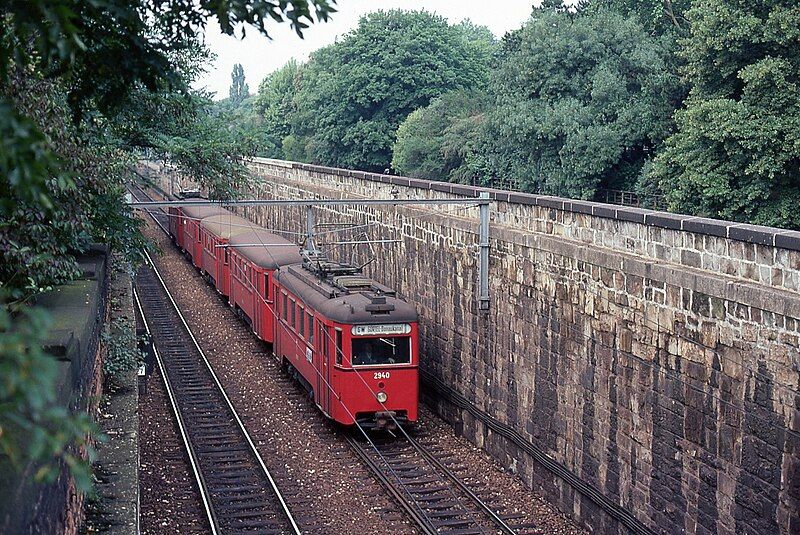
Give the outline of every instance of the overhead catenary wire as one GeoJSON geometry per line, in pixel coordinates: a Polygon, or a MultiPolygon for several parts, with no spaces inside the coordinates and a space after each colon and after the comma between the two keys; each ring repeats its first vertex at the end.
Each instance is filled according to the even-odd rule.
{"type": "MultiPolygon", "coordinates": [[[[778,388],[786,391],[791,396],[795,395],[796,390],[795,386],[783,384],[744,363],[739,363],[731,359],[717,349],[705,345],[679,332],[669,333],[677,338],[704,350],[712,351],[722,361],[729,362],[737,366],[741,366],[755,377],[761,377],[778,388]]],[[[655,323],[642,312],[640,318],[643,324],[658,332],[662,332],[660,323],[655,323]]],[[[427,220],[427,222],[436,217],[441,217],[442,213],[432,213],[414,217],[414,222],[418,224],[427,220]]],[[[611,300],[600,294],[591,290],[586,282],[580,281],[576,281],[580,284],[585,285],[584,290],[591,295],[593,295],[606,302],[611,304],[611,300]]],[[[403,209],[418,212],[423,212],[424,208],[412,206],[407,206],[403,209]]],[[[459,206],[454,207],[455,211],[459,211],[479,206],[477,205],[463,207],[459,206]]],[[[547,268],[540,262],[531,261],[537,268],[547,268]]],[[[401,228],[400,224],[394,223],[395,230],[401,228]]],[[[639,314],[636,310],[633,310],[634,318],[639,314]]],[[[388,224],[382,224],[383,227],[389,228],[388,224]]],[[[445,214],[451,216],[456,215],[452,213],[445,214]]],[[[684,357],[676,355],[680,358],[688,360],[684,357]]],[[[351,214],[340,214],[343,215],[353,215],[351,214]]]]}

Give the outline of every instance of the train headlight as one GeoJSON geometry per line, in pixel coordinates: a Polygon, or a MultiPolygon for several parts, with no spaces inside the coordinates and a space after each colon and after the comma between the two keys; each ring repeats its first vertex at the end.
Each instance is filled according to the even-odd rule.
{"type": "Polygon", "coordinates": [[[382,391],[379,391],[376,396],[377,400],[381,403],[385,403],[388,399],[388,397],[386,393],[382,391]]]}

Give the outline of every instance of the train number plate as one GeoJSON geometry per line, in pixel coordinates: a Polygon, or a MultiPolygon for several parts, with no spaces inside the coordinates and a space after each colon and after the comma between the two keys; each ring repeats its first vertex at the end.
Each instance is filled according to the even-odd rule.
{"type": "Polygon", "coordinates": [[[383,372],[375,372],[374,375],[374,379],[389,379],[390,377],[390,372],[386,371],[381,371],[383,372]]]}

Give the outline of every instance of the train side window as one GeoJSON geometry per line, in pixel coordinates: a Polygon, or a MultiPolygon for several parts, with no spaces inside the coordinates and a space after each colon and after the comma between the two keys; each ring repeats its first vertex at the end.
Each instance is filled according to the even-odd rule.
{"type": "Polygon", "coordinates": [[[286,293],[283,293],[283,318],[285,322],[287,320],[288,310],[288,297],[286,293]]]}
{"type": "Polygon", "coordinates": [[[297,308],[295,300],[291,300],[290,311],[291,317],[291,321],[290,323],[292,327],[296,330],[297,329],[296,320],[296,308],[297,308]]]}
{"type": "Polygon", "coordinates": [[[305,312],[303,307],[298,306],[298,317],[299,321],[297,326],[300,337],[305,337],[305,312]]]}
{"type": "Polygon", "coordinates": [[[270,298],[270,285],[269,274],[265,272],[264,277],[264,297],[268,302],[270,298]]]}
{"type": "Polygon", "coordinates": [[[307,327],[309,335],[309,341],[312,345],[314,343],[314,339],[315,327],[314,318],[309,312],[307,315],[308,325],[307,327]]]}
{"type": "Polygon", "coordinates": [[[336,364],[342,365],[343,350],[342,333],[341,329],[336,328],[335,331],[336,346],[335,349],[336,364]]]}
{"type": "Polygon", "coordinates": [[[226,265],[229,264],[229,248],[227,247],[225,247],[224,252],[224,262],[226,265]]]}

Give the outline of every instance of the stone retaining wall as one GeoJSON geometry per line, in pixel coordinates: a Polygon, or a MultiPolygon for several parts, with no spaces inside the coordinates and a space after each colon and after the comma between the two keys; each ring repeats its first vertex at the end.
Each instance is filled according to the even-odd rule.
{"type": "MultiPolygon", "coordinates": [[[[355,237],[366,229],[368,236],[401,240],[397,245],[379,246],[367,270],[417,304],[421,317],[422,367],[482,410],[518,431],[545,455],[634,515],[639,527],[659,533],[800,533],[800,372],[800,233],[652,211],[270,160],[256,159],[249,165],[257,179],[252,196],[278,199],[320,197],[421,198],[476,197],[481,190],[491,195],[490,311],[478,311],[476,281],[477,208],[317,208],[318,223],[347,222],[369,226],[345,233],[322,235],[319,241],[333,241],[332,235],[355,237]]],[[[626,530],[599,505],[466,412],[442,401],[438,408],[446,418],[463,425],[463,433],[592,530],[606,534],[626,530]]],[[[246,215],[263,226],[304,233],[304,214],[302,209],[245,208],[246,215]]],[[[354,256],[364,262],[372,256],[364,246],[354,256]]],[[[351,250],[339,247],[339,256],[351,256],[351,250]]]]}

